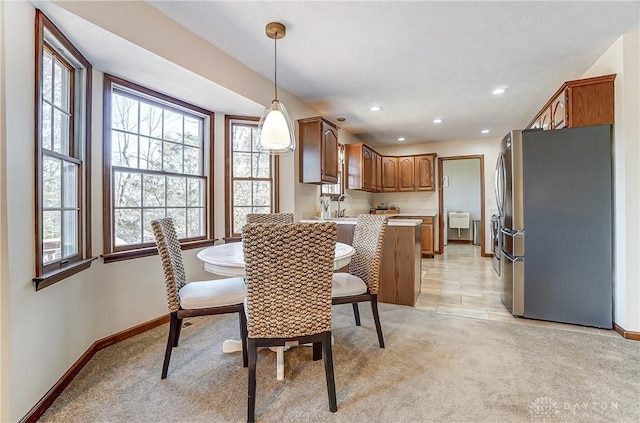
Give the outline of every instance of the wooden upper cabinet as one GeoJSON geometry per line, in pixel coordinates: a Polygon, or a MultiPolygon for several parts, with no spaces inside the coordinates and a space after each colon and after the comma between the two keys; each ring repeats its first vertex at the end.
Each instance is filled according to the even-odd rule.
{"type": "Polygon", "coordinates": [[[381,165],[382,171],[382,186],[381,191],[386,192],[394,192],[398,190],[398,157],[382,157],[381,165]]]}
{"type": "Polygon", "coordinates": [[[415,156],[415,189],[418,191],[435,191],[435,173],[434,168],[435,158],[435,154],[415,156]]]}
{"type": "Polygon", "coordinates": [[[540,119],[540,127],[544,130],[548,130],[552,129],[551,118],[551,109],[552,108],[548,107],[542,112],[540,119]]]}
{"type": "Polygon", "coordinates": [[[614,83],[616,74],[570,81],[565,82],[552,97],[528,126],[530,128],[543,127],[542,119],[549,114],[551,129],[560,129],[566,127],[579,127],[614,123],[614,83]]]}
{"type": "Polygon", "coordinates": [[[551,105],[551,119],[552,129],[561,129],[565,127],[567,122],[566,115],[566,91],[567,90],[563,91],[552,100],[551,105]]]}
{"type": "Polygon", "coordinates": [[[333,184],[338,182],[338,171],[339,167],[338,158],[338,129],[336,125],[321,117],[314,117],[299,120],[299,162],[300,168],[299,175],[301,183],[322,184],[333,184]]]}
{"type": "Polygon", "coordinates": [[[369,147],[361,143],[356,144],[349,144],[345,145],[345,162],[347,173],[347,188],[352,189],[370,191],[375,191],[374,186],[378,185],[376,171],[379,167],[377,159],[379,155],[369,147]]]}
{"type": "Polygon", "coordinates": [[[414,156],[409,156],[405,157],[398,157],[398,167],[399,171],[398,178],[398,191],[415,191],[415,161],[414,156]]]}

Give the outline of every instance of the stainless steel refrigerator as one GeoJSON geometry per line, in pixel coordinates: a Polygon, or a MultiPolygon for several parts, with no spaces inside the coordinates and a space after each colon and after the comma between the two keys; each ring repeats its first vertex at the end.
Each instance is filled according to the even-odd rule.
{"type": "Polygon", "coordinates": [[[503,138],[496,168],[496,194],[500,214],[502,302],[514,316],[604,328],[612,328],[612,186],[611,125],[595,126],[554,130],[534,130],[512,131],[503,138]]]}

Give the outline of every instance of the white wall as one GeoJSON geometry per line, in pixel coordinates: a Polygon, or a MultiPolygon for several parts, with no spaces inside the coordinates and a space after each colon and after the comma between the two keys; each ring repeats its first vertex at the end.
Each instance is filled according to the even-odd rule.
{"type": "MultiPolygon", "coordinates": [[[[491,253],[490,236],[490,220],[491,214],[497,213],[494,189],[494,177],[495,165],[499,151],[499,146],[502,136],[494,137],[455,141],[385,147],[373,147],[380,153],[384,155],[406,155],[430,153],[437,153],[438,157],[449,157],[473,155],[484,155],[484,167],[483,171],[484,177],[485,203],[485,253],[491,253]]],[[[399,193],[375,194],[376,202],[380,198],[384,198],[386,202],[397,204],[405,204],[411,208],[421,207],[421,210],[411,210],[407,212],[422,211],[438,211],[438,191],[430,193],[399,193]],[[400,201],[395,201],[396,197],[400,201]]],[[[436,235],[436,244],[439,240],[439,235],[436,235]]],[[[401,207],[401,213],[405,210],[401,207]]]]}
{"type": "Polygon", "coordinates": [[[604,53],[582,77],[590,77],[616,73],[615,88],[615,119],[613,148],[614,198],[614,321],[626,330],[640,332],[640,255],[640,168],[638,164],[640,160],[640,31],[623,35],[604,53]]]}
{"type": "Polygon", "coordinates": [[[473,233],[472,230],[473,220],[481,220],[480,163],[480,159],[464,159],[462,160],[449,160],[443,161],[443,177],[448,178],[448,186],[443,187],[443,198],[444,206],[449,212],[458,211],[469,212],[471,215],[468,229],[460,230],[460,238],[458,238],[458,229],[448,229],[448,239],[455,239],[472,240],[473,233]]]}

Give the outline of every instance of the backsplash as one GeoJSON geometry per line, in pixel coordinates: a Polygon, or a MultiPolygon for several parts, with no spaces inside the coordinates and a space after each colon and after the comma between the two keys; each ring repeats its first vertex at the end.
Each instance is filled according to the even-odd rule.
{"type": "Polygon", "coordinates": [[[392,206],[400,207],[400,213],[410,213],[437,212],[438,208],[438,197],[437,192],[399,192],[395,193],[378,193],[373,196],[374,203],[371,207],[375,207],[382,203],[392,206]]]}

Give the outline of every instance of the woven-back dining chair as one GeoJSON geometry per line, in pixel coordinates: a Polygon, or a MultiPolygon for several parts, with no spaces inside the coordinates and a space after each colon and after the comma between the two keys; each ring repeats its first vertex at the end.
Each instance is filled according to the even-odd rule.
{"type": "Polygon", "coordinates": [[[246,343],[246,318],[244,310],[245,287],[243,278],[232,278],[215,280],[199,281],[187,283],[180,244],[171,218],[162,218],[151,222],[164,273],[170,319],[170,326],[161,378],[166,378],[173,347],[178,347],[183,318],[188,317],[232,313],[238,313],[240,321],[240,331],[243,342],[243,365],[247,368],[248,362],[246,343]]]}
{"type": "Polygon", "coordinates": [[[382,258],[382,251],[389,217],[382,215],[360,214],[357,219],[352,245],[356,253],[352,256],[349,266],[349,273],[334,273],[333,282],[332,301],[334,305],[352,303],[356,325],[361,326],[358,303],[368,301],[370,302],[378,339],[380,348],[384,348],[384,340],[378,312],[377,298],[380,276],[380,269],[382,258]]]}
{"type": "Polygon", "coordinates": [[[247,224],[255,223],[276,224],[285,224],[294,223],[294,213],[256,213],[254,214],[247,214],[246,219],[247,224]]]}
{"type": "Polygon", "coordinates": [[[248,422],[253,422],[255,417],[257,347],[283,346],[286,342],[313,343],[313,360],[319,360],[323,355],[330,411],[335,412],[337,408],[331,341],[331,292],[337,230],[335,222],[326,223],[273,225],[269,224],[246,224],[243,230],[243,245],[246,270],[245,280],[247,287],[246,306],[248,330],[248,422]]]}

